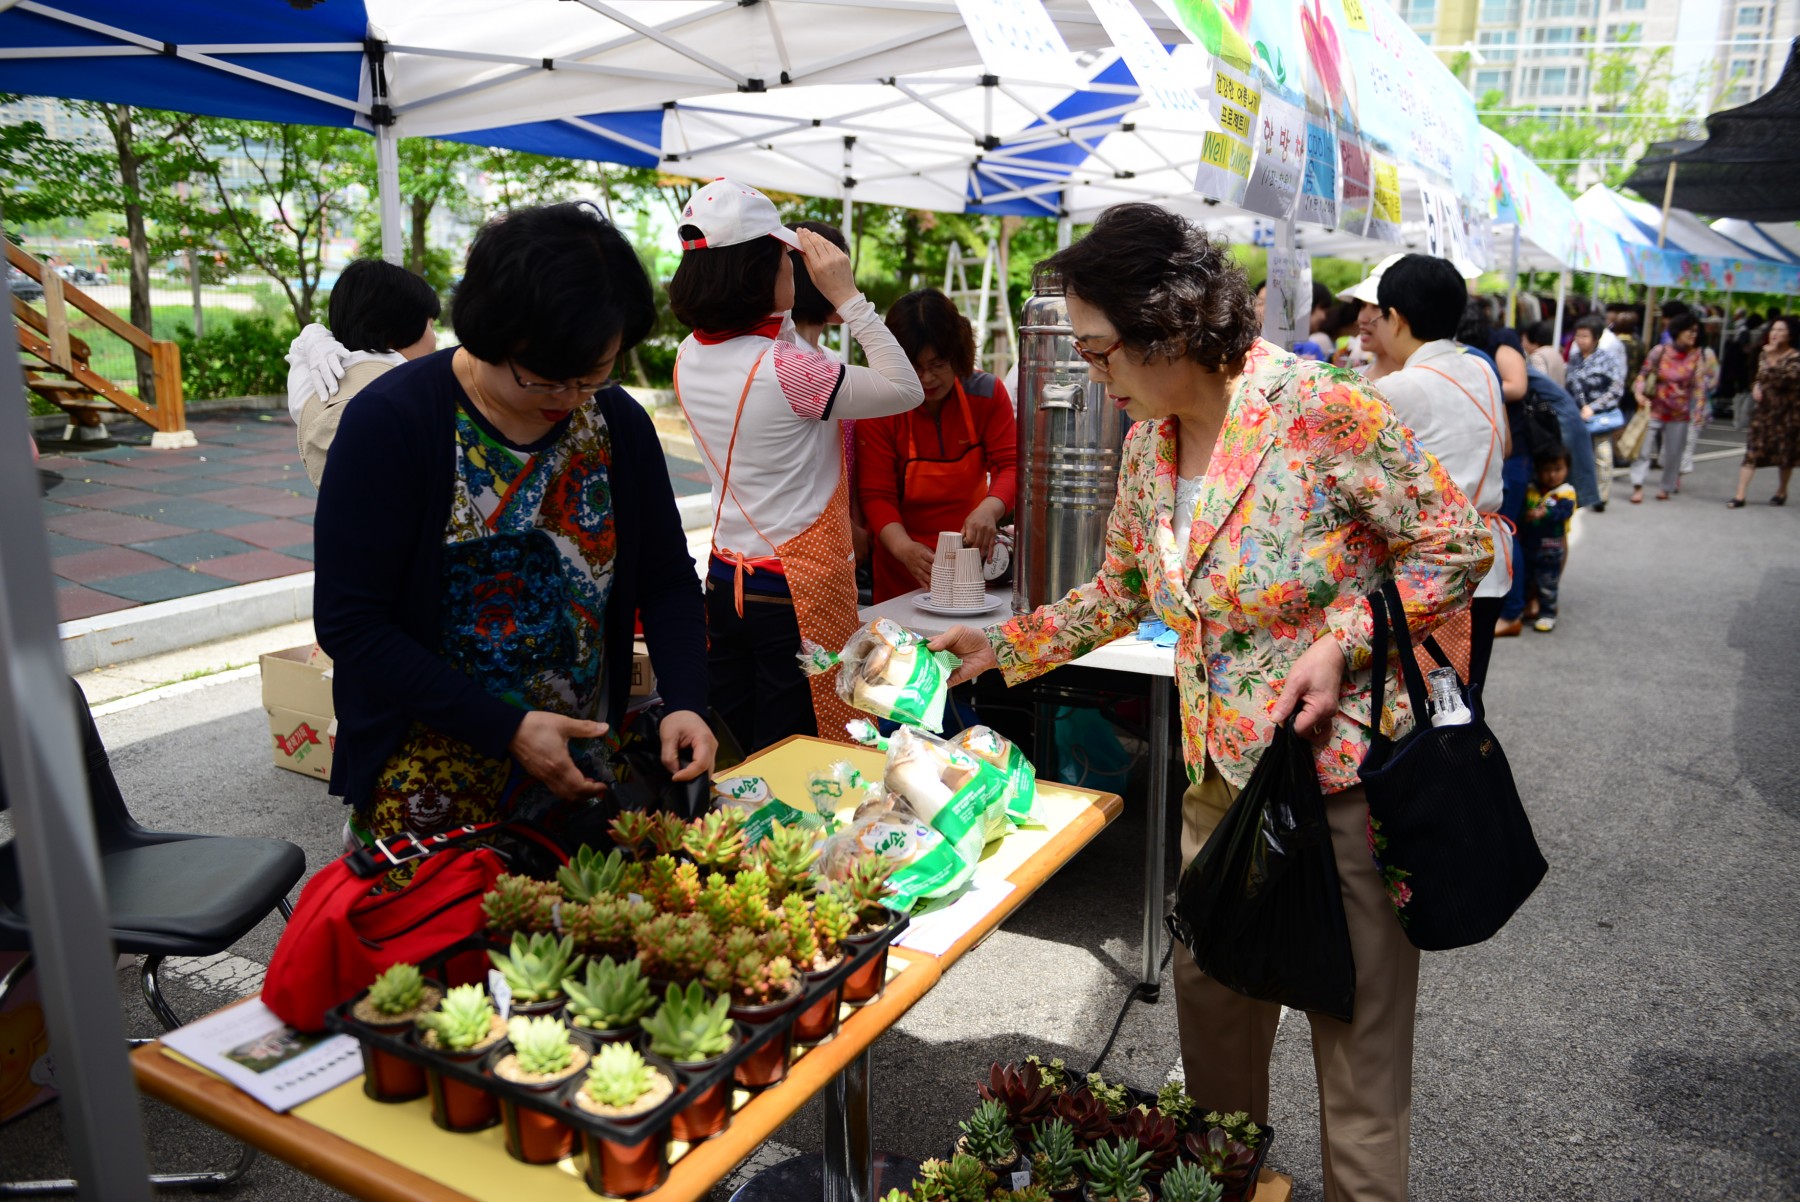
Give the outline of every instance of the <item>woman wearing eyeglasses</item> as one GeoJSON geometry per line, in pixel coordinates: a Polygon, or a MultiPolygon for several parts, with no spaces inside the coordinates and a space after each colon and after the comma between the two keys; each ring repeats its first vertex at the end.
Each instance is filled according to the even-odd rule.
{"type": "Polygon", "coordinates": [[[460,345],[396,367],[371,384],[347,410],[325,470],[315,522],[315,624],[322,648],[333,657],[337,730],[331,789],[354,808],[349,831],[365,842],[402,831],[427,833],[527,811],[557,827],[599,793],[592,742],[625,717],[636,622],[641,622],[668,715],[661,725],[663,763],[684,780],[710,770],[716,745],[708,726],[703,600],[656,434],[644,409],[612,380],[616,363],[649,330],[655,315],[650,283],[629,243],[590,205],[558,204],[517,210],[492,220],[477,233],[450,314],[460,345]]]}
{"type": "MultiPolygon", "coordinates": [[[[1195,225],[1152,205],[1132,203],[1107,210],[1088,236],[1039,266],[1062,276],[1075,339],[1110,400],[1139,420],[1127,437],[1101,570],[1062,599],[984,631],[956,627],[931,644],[963,657],[958,682],[995,667],[1017,684],[1115,639],[1155,615],[1180,633],[1175,658],[1189,786],[1182,802],[1183,865],[1195,856],[1249,778],[1277,726],[1289,720],[1314,744],[1356,965],[1355,1022],[1310,1015],[1327,1153],[1325,1197],[1364,1201],[1406,1198],[1413,1022],[1418,963],[1369,852],[1368,809],[1357,775],[1375,723],[1370,697],[1372,665],[1370,590],[1396,580],[1413,633],[1421,639],[1467,601],[1492,561],[1492,539],[1477,513],[1371,386],[1349,371],[1301,360],[1259,337],[1245,273],[1195,225]]],[[[1187,1091],[1209,1108],[1248,1111],[1259,1124],[1268,1117],[1270,1058],[1281,1007],[1242,997],[1207,979],[1179,947],[1174,976],[1187,1091]]],[[[1388,684],[1394,723],[1411,723],[1404,689],[1388,684]]]]}

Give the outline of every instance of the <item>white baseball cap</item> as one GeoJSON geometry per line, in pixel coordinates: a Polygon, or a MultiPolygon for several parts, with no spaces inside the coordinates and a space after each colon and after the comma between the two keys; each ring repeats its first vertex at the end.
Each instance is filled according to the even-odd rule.
{"type": "Polygon", "coordinates": [[[693,193],[683,210],[679,224],[700,229],[702,237],[693,240],[681,239],[682,250],[715,249],[747,243],[764,236],[774,237],[796,250],[800,249],[799,236],[782,224],[774,204],[761,192],[751,187],[720,178],[693,193]]]}
{"type": "Polygon", "coordinates": [[[1355,300],[1368,304],[1378,304],[1378,289],[1383,272],[1404,257],[1404,253],[1395,253],[1381,260],[1365,279],[1338,293],[1339,300],[1355,300]]]}

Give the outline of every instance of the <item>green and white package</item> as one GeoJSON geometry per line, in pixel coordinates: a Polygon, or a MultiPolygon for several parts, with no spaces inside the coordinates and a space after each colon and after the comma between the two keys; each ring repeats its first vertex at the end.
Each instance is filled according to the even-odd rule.
{"type": "Polygon", "coordinates": [[[719,806],[735,808],[744,814],[744,834],[746,846],[754,848],[768,836],[775,825],[792,826],[803,825],[817,827],[822,825],[818,819],[790,806],[775,797],[764,778],[754,776],[740,776],[713,781],[713,793],[719,806]]]}
{"type": "Polygon", "coordinates": [[[836,688],[842,700],[856,709],[884,719],[941,733],[951,675],[962,661],[950,652],[930,652],[926,639],[888,619],[880,617],[859,629],[836,657],[804,639],[799,657],[804,672],[811,677],[838,668],[836,688]]]}
{"type": "Polygon", "coordinates": [[[896,909],[907,911],[921,898],[945,896],[961,888],[973,874],[986,842],[990,810],[999,812],[1003,827],[1007,778],[991,765],[948,743],[915,730],[901,728],[889,741],[884,783],[889,793],[899,799],[890,817],[910,815],[936,832],[943,840],[895,872],[889,880],[896,909]]]}
{"type": "Polygon", "coordinates": [[[1007,783],[1004,811],[1005,816],[1013,826],[1023,825],[1031,821],[1035,799],[1035,767],[1016,745],[992,729],[984,726],[975,726],[967,729],[953,738],[952,742],[973,756],[993,766],[1005,776],[1007,783]]]}

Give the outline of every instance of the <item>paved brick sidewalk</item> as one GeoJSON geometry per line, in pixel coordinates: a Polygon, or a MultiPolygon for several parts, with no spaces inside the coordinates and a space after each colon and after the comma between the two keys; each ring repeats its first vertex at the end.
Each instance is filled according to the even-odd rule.
{"type": "MultiPolygon", "coordinates": [[[[181,451],[150,451],[148,429],[124,418],[109,425],[118,445],[88,450],[61,443],[46,445],[38,465],[46,490],[42,504],[56,578],[59,620],[66,621],[312,570],[315,493],[297,452],[294,428],[284,412],[246,409],[194,415],[189,423],[200,445],[181,451]]],[[[677,496],[705,493],[709,487],[700,464],[669,455],[668,466],[677,496]]]]}

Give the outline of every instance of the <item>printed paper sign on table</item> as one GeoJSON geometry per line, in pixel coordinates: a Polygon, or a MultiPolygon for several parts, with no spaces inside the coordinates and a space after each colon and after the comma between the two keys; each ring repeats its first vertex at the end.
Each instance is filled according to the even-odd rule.
{"type": "Polygon", "coordinates": [[[221,1010],[160,1037],[163,1044],[216,1074],[276,1112],[284,1112],[362,1074],[363,1067],[359,1044],[348,1035],[303,1035],[286,1026],[259,998],[221,1010]]]}
{"type": "Polygon", "coordinates": [[[1229,204],[1243,204],[1254,159],[1254,146],[1260,126],[1262,93],[1240,74],[1215,61],[1207,104],[1215,124],[1204,136],[1195,185],[1197,192],[1229,204]]]}
{"type": "Polygon", "coordinates": [[[1145,100],[1157,109],[1190,117],[1194,131],[1218,128],[1193,82],[1180,74],[1160,41],[1130,0],[1088,0],[1109,38],[1121,53],[1145,100]]]}
{"type": "Polygon", "coordinates": [[[1311,301],[1311,257],[1296,248],[1292,222],[1280,222],[1274,244],[1268,250],[1263,337],[1287,350],[1310,331],[1311,301]]]}
{"type": "Polygon", "coordinates": [[[1283,219],[1291,217],[1300,188],[1306,157],[1307,121],[1303,110],[1270,94],[1263,94],[1261,119],[1254,148],[1256,153],[1242,205],[1251,211],[1283,219]]]}
{"type": "Polygon", "coordinates": [[[1062,83],[1077,87],[1081,80],[1066,44],[1040,0],[955,0],[986,69],[1002,79],[1062,83]]]}

